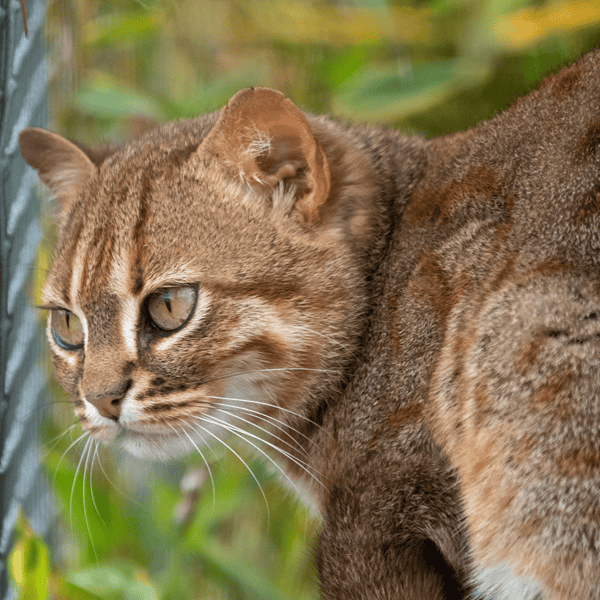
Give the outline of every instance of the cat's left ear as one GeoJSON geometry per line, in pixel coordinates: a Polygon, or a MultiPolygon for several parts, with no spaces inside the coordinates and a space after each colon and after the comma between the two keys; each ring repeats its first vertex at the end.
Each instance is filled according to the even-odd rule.
{"type": "Polygon", "coordinates": [[[311,225],[319,220],[319,209],[329,197],[331,185],[329,163],[318,141],[314,136],[306,118],[296,106],[280,92],[266,88],[250,88],[237,93],[222,111],[216,124],[203,143],[203,148],[212,150],[227,164],[238,172],[243,181],[260,195],[271,194],[279,183],[285,181],[286,186],[294,186],[295,198],[294,209],[301,215],[304,222],[311,225]]]}
{"type": "Polygon", "coordinates": [[[37,170],[41,180],[50,190],[64,209],[74,195],[81,184],[95,173],[96,167],[92,161],[80,147],[57,134],[40,128],[27,128],[19,133],[19,146],[24,160],[32,167],[37,170]]]}

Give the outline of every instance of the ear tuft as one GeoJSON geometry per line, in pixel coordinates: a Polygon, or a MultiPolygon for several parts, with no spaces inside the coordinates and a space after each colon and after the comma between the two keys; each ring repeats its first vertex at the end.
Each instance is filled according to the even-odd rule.
{"type": "Polygon", "coordinates": [[[212,151],[226,164],[235,171],[244,182],[260,195],[272,195],[280,183],[284,183],[295,192],[294,210],[301,214],[304,223],[315,223],[319,218],[319,209],[329,197],[331,182],[328,161],[306,118],[300,110],[280,92],[266,88],[251,88],[239,91],[222,111],[216,124],[204,142],[203,147],[212,151]]]}
{"type": "Polygon", "coordinates": [[[55,133],[39,128],[27,128],[19,133],[19,146],[24,160],[32,167],[37,170],[41,180],[57,198],[63,207],[73,196],[77,189],[83,182],[94,174],[96,168],[88,156],[78,146],[55,133]]]}

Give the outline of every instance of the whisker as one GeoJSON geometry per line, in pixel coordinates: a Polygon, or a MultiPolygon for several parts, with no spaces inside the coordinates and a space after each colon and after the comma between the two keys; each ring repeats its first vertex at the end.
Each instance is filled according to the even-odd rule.
{"type": "MultiPolygon", "coordinates": [[[[214,481],[210,467],[204,455],[189,435],[185,429],[182,429],[183,432],[197,450],[205,464],[206,465],[211,482],[213,499],[213,506],[212,508],[214,513],[216,502],[216,494],[214,481]]],[[[181,437],[179,432],[170,422],[166,421],[167,424],[176,432],[179,437],[181,437]]]]}
{"type": "MultiPolygon", "coordinates": [[[[87,468],[94,440],[90,437],[86,445],[87,453],[84,465],[83,478],[82,488],[83,508],[84,516],[90,540],[96,561],[98,566],[98,557],[92,535],[87,514],[86,501],[85,487],[87,471],[87,468]]],[[[91,485],[91,468],[90,470],[90,487],[91,485]]]]}
{"type": "Polygon", "coordinates": [[[104,525],[107,526],[100,513],[96,504],[93,489],[93,479],[91,473],[92,473],[93,465],[95,459],[98,455],[99,442],[96,440],[95,445],[94,453],[92,457],[92,462],[90,472],[90,490],[93,504],[98,515],[98,516],[104,525]]]}
{"type": "Polygon", "coordinates": [[[73,539],[73,520],[72,515],[73,495],[76,481],[78,474],[83,458],[90,443],[92,438],[88,438],[86,442],[82,453],[78,463],[74,477],[72,486],[71,490],[69,506],[69,512],[71,527],[71,536],[73,539]]]}
{"type": "Polygon", "coordinates": [[[321,369],[317,369],[297,367],[283,367],[281,368],[259,369],[255,369],[244,371],[240,371],[232,374],[219,376],[208,380],[201,381],[198,385],[203,385],[224,379],[227,379],[243,375],[263,372],[284,371],[308,371],[330,373],[334,373],[340,375],[344,372],[337,370],[321,369]]]}
{"type": "Polygon", "coordinates": [[[356,354],[356,352],[352,351],[346,346],[337,340],[327,335],[311,329],[306,327],[296,325],[288,324],[289,327],[293,329],[301,330],[309,332],[324,338],[338,345],[347,351],[353,353],[351,354],[356,354]]]}
{"type": "Polygon", "coordinates": [[[289,482],[300,496],[300,491],[294,483],[281,467],[265,452],[255,444],[242,435],[243,431],[224,422],[218,423],[210,419],[196,417],[199,419],[212,424],[219,425],[219,424],[227,431],[233,434],[254,448],[269,460],[270,463],[274,465],[289,482]]]}
{"type": "Polygon", "coordinates": [[[62,404],[72,406],[72,402],[68,401],[53,401],[51,402],[46,402],[42,404],[35,407],[17,419],[18,422],[25,422],[31,415],[40,411],[46,411],[58,405],[62,404]]]}
{"type": "MultiPolygon", "coordinates": [[[[318,444],[309,437],[287,423],[272,416],[264,414],[259,411],[239,406],[224,404],[219,404],[219,407],[234,408],[243,412],[252,414],[265,421],[279,430],[296,443],[301,449],[302,447],[301,443],[288,433],[288,429],[302,437],[315,446],[315,448],[322,452],[322,450],[318,444]],[[276,425],[277,422],[281,425],[276,425]]],[[[304,449],[304,453],[308,456],[308,452],[304,449]]]]}
{"type": "Polygon", "coordinates": [[[123,492],[120,488],[116,486],[113,482],[108,476],[104,468],[100,458],[100,454],[98,451],[97,454],[98,462],[103,473],[106,479],[113,488],[122,496],[130,502],[140,507],[144,507],[141,503],[135,500],[128,495],[123,492]]]}
{"type": "Polygon", "coordinates": [[[41,446],[42,450],[51,444],[53,444],[51,448],[44,454],[42,460],[45,460],[47,457],[57,445],[61,438],[68,434],[76,425],[78,423],[73,423],[70,427],[54,438],[45,444],[41,446]]]}
{"type": "MultiPolygon", "coordinates": [[[[286,434],[292,441],[296,442],[297,447],[287,442],[277,435],[261,426],[230,411],[224,411],[228,415],[256,428],[270,436],[272,436],[283,444],[284,444],[294,451],[301,451],[308,459],[308,454],[301,444],[286,432],[283,428],[269,422],[269,424],[286,434]]],[[[245,410],[233,405],[219,404],[219,409],[227,408],[231,408],[248,412],[248,409],[245,410]]]]}
{"type": "MultiPolygon", "coordinates": [[[[72,447],[76,444],[83,438],[89,435],[89,432],[83,432],[81,436],[80,436],[73,442],[69,446],[65,451],[61,457],[56,467],[54,476],[53,481],[53,488],[57,487],[56,486],[56,477],[58,473],[60,465],[65,456],[72,447]]],[[[69,431],[71,430],[66,430],[69,431]]]]}
{"type": "Polygon", "coordinates": [[[256,483],[260,491],[262,496],[265,503],[267,514],[267,529],[269,528],[270,522],[270,511],[267,499],[263,489],[261,485],[256,476],[247,464],[236,451],[227,444],[217,436],[205,428],[200,425],[193,426],[188,425],[194,429],[197,427],[201,429],[206,433],[217,440],[235,455],[239,459],[249,472],[256,483]]]}
{"type": "Polygon", "coordinates": [[[268,403],[254,400],[243,399],[237,398],[219,397],[211,396],[205,396],[205,398],[220,400],[224,400],[234,402],[241,402],[248,403],[275,408],[282,411],[302,419],[310,423],[320,429],[326,434],[332,437],[322,426],[318,424],[309,418],[296,412],[279,406],[275,404],[268,403]]]}
{"type": "MultiPolygon", "coordinates": [[[[286,424],[288,428],[295,432],[306,439],[308,441],[324,456],[324,452],[322,448],[313,440],[308,436],[302,433],[296,428],[286,424]]],[[[298,413],[292,413],[301,418],[307,419],[308,422],[316,427],[331,438],[333,439],[331,435],[322,426],[318,424],[314,421],[303,416],[298,413]]],[[[283,409],[282,408],[277,400],[269,390],[264,390],[267,395],[279,409],[283,409]]]]}
{"type": "MultiPolygon", "coordinates": [[[[297,465],[322,486],[325,487],[323,483],[309,470],[309,464],[293,456],[284,450],[257,436],[247,431],[241,429],[236,426],[221,420],[213,416],[211,417],[206,417],[226,427],[231,431],[240,433],[262,442],[281,454],[297,465]]],[[[291,482],[289,478],[279,466],[265,453],[259,448],[253,444],[248,439],[247,441],[263,454],[269,458],[273,463],[286,477],[291,482]]],[[[316,470],[314,471],[320,475],[324,475],[316,470]]],[[[203,417],[193,417],[200,420],[203,417]]],[[[295,485],[293,486],[297,489],[295,485]]]]}

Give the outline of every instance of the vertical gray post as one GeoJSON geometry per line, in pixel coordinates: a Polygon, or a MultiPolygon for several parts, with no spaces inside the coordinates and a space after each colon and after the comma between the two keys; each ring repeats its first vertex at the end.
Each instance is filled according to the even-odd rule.
{"type": "Polygon", "coordinates": [[[23,19],[19,0],[0,0],[0,331],[0,600],[7,600],[13,597],[7,582],[6,561],[11,546],[15,521],[22,506],[34,529],[44,534],[50,521],[51,501],[40,470],[37,437],[42,403],[49,401],[44,398],[45,376],[39,363],[42,334],[33,301],[31,287],[34,261],[40,236],[38,201],[33,193],[37,174],[25,164],[20,155],[17,140],[18,132],[28,125],[43,126],[45,122],[46,74],[41,36],[45,14],[45,0],[27,0],[29,28],[28,37],[24,36],[23,19]]]}

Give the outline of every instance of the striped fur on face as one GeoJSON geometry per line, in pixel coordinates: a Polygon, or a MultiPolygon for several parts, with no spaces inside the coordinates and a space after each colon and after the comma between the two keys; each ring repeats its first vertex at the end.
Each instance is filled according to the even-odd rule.
{"type": "MultiPolygon", "coordinates": [[[[360,269],[354,257],[370,215],[357,201],[371,184],[365,169],[354,171],[349,192],[335,179],[331,190],[328,161],[319,158],[320,142],[295,128],[308,126],[303,115],[277,92],[257,91],[217,119],[216,114],[185,123],[168,125],[97,160],[61,138],[40,130],[29,130],[37,149],[47,144],[56,157],[56,165],[41,164],[41,158],[28,157],[62,204],[55,258],[43,291],[43,305],[50,310],[47,329],[57,377],[73,399],[76,414],[84,429],[103,442],[114,442],[138,456],[164,459],[186,453],[215,440],[223,426],[270,420],[287,426],[293,418],[307,418],[309,399],[335,386],[356,346],[356,330],[364,300],[356,292],[360,269]],[[231,119],[237,124],[259,93],[286,111],[283,125],[257,122],[234,133],[240,139],[229,148],[231,119]],[[177,326],[160,327],[153,312],[177,326]],[[331,196],[337,205],[321,206],[331,196]],[[78,333],[82,343],[69,343],[78,333]]],[[[21,141],[27,159],[27,133],[21,141]]],[[[338,170],[351,155],[339,160],[338,170]]]]}
{"type": "Polygon", "coordinates": [[[51,311],[48,332],[59,380],[72,395],[78,417],[95,438],[118,443],[139,456],[168,458],[215,441],[226,430],[238,433],[257,420],[275,429],[272,444],[280,448],[286,475],[318,474],[324,486],[307,487],[324,517],[316,555],[323,600],[366,598],[415,600],[488,599],[600,600],[600,51],[595,51],[552,77],[505,112],[469,131],[429,141],[379,129],[346,126],[301,113],[278,93],[260,89],[242,91],[218,114],[164,127],[124,147],[100,153],[87,151],[49,132],[28,129],[20,135],[21,152],[60,201],[59,241],[42,300],[51,311]]]}

